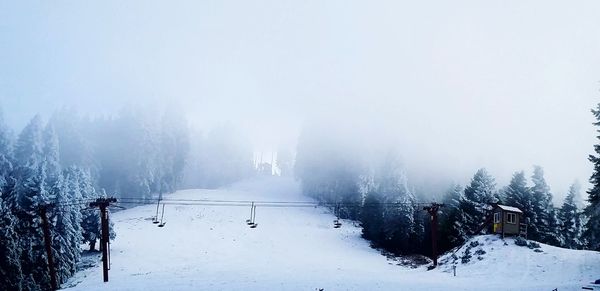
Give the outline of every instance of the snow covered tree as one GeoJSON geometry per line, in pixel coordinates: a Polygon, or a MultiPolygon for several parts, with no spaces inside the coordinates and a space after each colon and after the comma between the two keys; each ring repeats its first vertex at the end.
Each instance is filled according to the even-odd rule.
{"type": "Polygon", "coordinates": [[[383,211],[384,224],[385,244],[387,248],[397,253],[408,253],[415,248],[410,239],[416,236],[415,213],[417,210],[415,205],[416,201],[415,197],[408,188],[407,177],[402,167],[397,154],[390,152],[386,156],[382,164],[375,173],[375,183],[377,188],[377,192],[382,196],[384,204],[384,213],[383,211]]]}
{"type": "Polygon", "coordinates": [[[467,236],[474,235],[481,226],[487,219],[488,213],[491,207],[489,204],[498,201],[496,192],[495,191],[495,181],[493,177],[487,173],[486,169],[479,169],[475,174],[470,183],[465,189],[464,192],[459,202],[459,213],[458,213],[455,227],[460,229],[460,240],[464,240],[467,236]]]}
{"type": "Polygon", "coordinates": [[[21,166],[39,167],[43,159],[43,125],[42,120],[40,115],[35,115],[19,135],[15,147],[15,158],[21,166]]]}
{"type": "Polygon", "coordinates": [[[16,219],[12,213],[7,202],[2,199],[0,194],[0,259],[0,284],[3,290],[22,290],[21,285],[23,278],[23,274],[21,268],[18,237],[15,228],[16,219]]]}
{"type": "Polygon", "coordinates": [[[408,251],[412,253],[430,253],[431,247],[431,227],[430,218],[429,214],[416,204],[418,199],[413,200],[413,222],[410,239],[411,245],[408,251]]]}
{"type": "Polygon", "coordinates": [[[298,145],[298,157],[295,166],[295,173],[300,180],[303,192],[319,201],[334,205],[340,205],[339,214],[341,218],[359,219],[359,211],[363,201],[362,190],[360,186],[360,176],[364,170],[360,159],[356,157],[357,151],[353,144],[344,142],[346,137],[332,136],[318,128],[311,128],[309,132],[306,128],[302,133],[298,145]]]}
{"type": "Polygon", "coordinates": [[[55,183],[58,178],[61,174],[61,170],[59,146],[59,141],[53,126],[50,124],[48,124],[45,129],[43,133],[43,160],[42,167],[44,167],[46,175],[46,183],[50,186],[55,183]]]}
{"type": "Polygon", "coordinates": [[[15,228],[16,224],[16,219],[11,210],[14,206],[15,199],[11,199],[13,203],[10,203],[8,199],[11,194],[12,180],[11,174],[13,169],[13,161],[10,134],[8,129],[3,121],[1,110],[0,113],[0,259],[0,286],[5,286],[6,290],[21,290],[21,282],[23,278],[21,267],[19,248],[18,246],[19,242],[15,228]]]}
{"type": "Polygon", "coordinates": [[[384,214],[384,224],[385,244],[387,248],[397,253],[407,254],[410,250],[414,249],[414,245],[411,244],[411,236],[413,235],[414,225],[414,216],[415,208],[412,200],[406,196],[399,196],[396,201],[385,205],[384,214]]]}
{"type": "MultiPolygon", "coordinates": [[[[177,190],[183,177],[183,172],[189,150],[189,140],[187,122],[181,115],[170,111],[162,115],[158,113],[132,108],[126,108],[121,111],[117,117],[94,120],[91,124],[93,134],[89,138],[94,156],[94,165],[79,168],[91,169],[94,176],[97,180],[96,187],[102,188],[123,198],[149,198],[177,190]],[[98,172],[94,173],[95,166],[98,172]],[[105,138],[109,136],[114,138],[105,138]]],[[[226,167],[232,172],[251,171],[251,158],[249,158],[246,170],[239,164],[233,165],[229,163],[229,156],[223,157],[213,156],[215,164],[226,167]]],[[[233,142],[230,146],[238,146],[241,144],[233,142]]],[[[220,174],[215,171],[210,174],[220,174]]]]}
{"type": "Polygon", "coordinates": [[[41,223],[38,212],[40,206],[50,203],[46,186],[46,174],[43,166],[44,156],[43,158],[42,122],[40,116],[35,116],[19,135],[15,149],[15,154],[17,165],[15,172],[15,185],[11,194],[14,198],[17,220],[16,228],[19,238],[19,248],[21,252],[21,262],[22,270],[25,276],[23,284],[27,286],[49,286],[49,277],[47,273],[47,262],[44,250],[41,223]]]}
{"type": "Polygon", "coordinates": [[[76,201],[81,201],[82,197],[79,182],[79,170],[75,167],[70,167],[65,170],[64,177],[61,175],[52,190],[56,195],[55,197],[57,205],[62,205],[57,210],[53,235],[53,246],[56,250],[56,266],[59,282],[64,282],[75,273],[77,264],[80,260],[80,245],[82,241],[81,219],[81,206],[75,205],[69,205],[76,201]]]}
{"type": "MultiPolygon", "coordinates": [[[[594,146],[595,155],[593,154],[589,156],[588,160],[594,164],[594,170],[592,175],[590,178],[590,183],[592,184],[592,188],[588,190],[588,199],[589,205],[586,207],[585,212],[588,220],[585,226],[583,237],[587,242],[587,247],[590,249],[600,251],[600,143],[594,146]]],[[[597,121],[593,125],[600,128],[600,104],[598,104],[595,110],[591,110],[597,121]]],[[[598,135],[596,139],[600,140],[600,135],[598,135]]],[[[598,133],[600,133],[600,129],[596,129],[598,133]]]]}
{"type": "Polygon", "coordinates": [[[440,213],[439,234],[439,248],[443,251],[448,250],[464,242],[464,238],[468,236],[463,230],[463,228],[459,219],[460,211],[460,201],[462,200],[463,190],[460,185],[456,185],[447,191],[443,201],[444,207],[442,207],[440,213]]]}
{"type": "Polygon", "coordinates": [[[561,246],[572,249],[580,249],[583,245],[581,240],[582,228],[581,216],[576,205],[577,196],[580,195],[580,187],[579,183],[575,182],[571,186],[562,206],[559,213],[559,219],[561,223],[559,234],[561,246]]]}
{"type": "Polygon", "coordinates": [[[93,173],[97,173],[97,162],[94,156],[93,147],[90,129],[90,122],[79,114],[72,108],[63,108],[53,114],[49,121],[48,126],[51,126],[56,132],[60,145],[60,163],[62,168],[67,168],[71,166],[76,166],[82,168],[90,169],[93,173]]]}
{"type": "Polygon", "coordinates": [[[363,197],[359,190],[358,185],[354,182],[346,185],[346,190],[338,190],[340,194],[340,202],[341,200],[340,209],[340,218],[347,219],[357,220],[361,217],[359,215],[361,207],[361,203],[363,202],[363,197]]]}
{"type": "MultiPolygon", "coordinates": [[[[53,227],[51,232],[52,238],[52,243],[51,243],[54,256],[54,262],[57,276],[57,280],[59,284],[65,281],[72,274],[68,271],[70,266],[75,264],[74,253],[71,248],[70,241],[72,233],[70,231],[72,223],[70,217],[71,207],[65,206],[61,206],[53,209],[52,214],[53,227]]],[[[71,203],[70,199],[67,197],[68,193],[66,193],[63,176],[59,175],[49,192],[54,196],[54,200],[57,205],[71,203]]]]}
{"type": "MultiPolygon", "coordinates": [[[[95,251],[96,242],[100,239],[101,233],[100,214],[97,209],[84,208],[81,212],[82,214],[82,218],[81,225],[83,242],[89,245],[89,251],[95,251]]],[[[79,179],[81,195],[85,199],[95,199],[100,198],[100,196],[93,187],[90,173],[85,171],[81,170],[79,172],[79,179]]]]}
{"type": "Polygon", "coordinates": [[[527,185],[527,180],[523,171],[515,172],[509,184],[503,191],[505,199],[507,205],[516,207],[523,211],[525,218],[528,218],[530,222],[528,229],[529,235],[534,231],[537,233],[539,231],[531,229],[536,227],[534,222],[536,219],[535,215],[536,213],[534,210],[532,193],[530,189],[527,185]]]}
{"type": "Polygon", "coordinates": [[[539,166],[535,166],[532,178],[533,185],[531,189],[531,197],[532,209],[530,214],[532,219],[528,229],[528,238],[534,240],[553,245],[559,245],[559,241],[557,239],[557,229],[559,225],[556,211],[553,204],[550,189],[545,180],[543,169],[539,166]]]}
{"type": "Polygon", "coordinates": [[[362,208],[360,220],[363,228],[362,233],[362,237],[368,240],[372,241],[374,246],[380,246],[384,239],[384,227],[383,212],[384,208],[381,202],[381,198],[379,194],[374,192],[371,192],[367,194],[362,208]]]}
{"type": "Polygon", "coordinates": [[[182,113],[172,108],[163,114],[160,126],[160,144],[158,168],[157,183],[153,188],[160,193],[167,192],[169,193],[175,191],[183,178],[183,172],[190,145],[187,123],[182,113]]]}
{"type": "Polygon", "coordinates": [[[12,139],[11,134],[9,129],[4,122],[3,115],[2,111],[0,109],[0,193],[4,193],[8,194],[14,184],[12,176],[11,177],[14,167],[15,160],[14,162],[12,139]]]}

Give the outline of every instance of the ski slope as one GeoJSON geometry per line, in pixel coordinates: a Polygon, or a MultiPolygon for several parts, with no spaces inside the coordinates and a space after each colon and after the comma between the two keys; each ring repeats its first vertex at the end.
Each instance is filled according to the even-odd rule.
{"type": "MultiPolygon", "coordinates": [[[[111,217],[115,224],[117,238],[111,245],[111,259],[110,282],[102,282],[101,262],[94,267],[81,271],[65,285],[74,286],[65,290],[336,290],[553,290],[580,290],[581,286],[600,277],[600,254],[592,252],[566,250],[542,245],[543,253],[537,253],[525,247],[518,247],[509,239],[505,242],[492,236],[477,237],[486,253],[481,260],[475,259],[468,263],[458,265],[456,277],[452,276],[450,263],[430,272],[423,267],[414,269],[398,265],[370,247],[366,241],[360,238],[360,229],[346,220],[340,230],[332,227],[333,216],[325,208],[257,208],[256,217],[257,229],[250,229],[245,222],[250,213],[250,207],[182,206],[167,206],[165,210],[166,227],[159,228],[149,220],[155,214],[156,206],[148,205],[114,213],[111,217]]],[[[295,182],[287,178],[263,177],[237,184],[226,189],[212,190],[185,190],[172,194],[167,198],[180,199],[204,199],[282,201],[311,201],[301,195],[295,182]]]]}

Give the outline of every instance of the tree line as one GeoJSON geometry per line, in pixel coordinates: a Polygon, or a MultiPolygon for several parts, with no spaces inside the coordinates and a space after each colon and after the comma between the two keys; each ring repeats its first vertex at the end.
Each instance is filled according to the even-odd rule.
{"type": "Polygon", "coordinates": [[[21,132],[15,140],[12,136],[5,123],[0,123],[0,255],[3,259],[0,265],[0,285],[7,290],[48,290],[50,282],[40,214],[40,208],[54,203],[61,207],[48,207],[47,216],[51,226],[51,244],[57,275],[57,281],[62,284],[75,273],[81,255],[80,244],[87,243],[93,247],[100,234],[99,213],[75,202],[107,196],[104,191],[96,191],[90,170],[73,165],[64,168],[60,162],[59,139],[52,123],[44,124],[39,116],[35,116],[21,132]]]}
{"type": "MultiPolygon", "coordinates": [[[[430,254],[431,244],[429,216],[417,202],[427,202],[432,200],[410,186],[398,153],[392,149],[368,148],[348,136],[331,136],[325,128],[308,125],[303,131],[298,142],[295,173],[300,182],[304,193],[320,201],[339,206],[333,209],[339,217],[358,221],[363,229],[362,236],[371,242],[372,246],[397,254],[430,254]]],[[[571,185],[560,207],[555,206],[552,192],[545,180],[543,168],[535,165],[529,181],[524,171],[516,172],[507,186],[498,189],[494,178],[484,169],[478,170],[467,186],[452,185],[441,199],[445,206],[440,210],[438,246],[442,251],[447,251],[463,243],[480,230],[488,218],[493,202],[517,207],[521,209],[528,224],[528,239],[566,248],[600,250],[600,143],[595,146],[595,155],[590,155],[589,159],[594,165],[594,172],[590,180],[592,187],[588,192],[588,205],[584,208],[581,197],[581,187],[576,181],[571,185]]],[[[595,126],[600,127],[600,104],[592,112],[598,121],[595,126]]],[[[483,231],[491,231],[484,227],[483,231]]]]}
{"type": "MultiPolygon", "coordinates": [[[[253,155],[250,145],[230,126],[215,127],[206,134],[192,132],[183,113],[170,109],[161,112],[138,108],[128,107],[113,115],[85,116],[72,109],[59,109],[46,122],[37,114],[17,136],[4,122],[0,113],[0,258],[0,290],[48,290],[50,283],[39,209],[51,204],[57,205],[46,209],[51,232],[51,242],[59,285],[75,274],[82,252],[81,245],[86,243],[93,252],[100,237],[99,211],[79,202],[110,196],[131,201],[160,197],[181,188],[184,183],[188,187],[217,188],[253,175],[253,155]]],[[[116,235],[111,226],[111,240],[116,235]]]]}

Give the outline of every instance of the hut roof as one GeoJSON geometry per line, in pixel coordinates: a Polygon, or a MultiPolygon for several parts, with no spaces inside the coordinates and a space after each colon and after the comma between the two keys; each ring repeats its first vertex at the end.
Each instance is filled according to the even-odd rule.
{"type": "Polygon", "coordinates": [[[515,207],[503,205],[498,204],[497,206],[503,210],[512,212],[523,213],[520,209],[515,207]]]}

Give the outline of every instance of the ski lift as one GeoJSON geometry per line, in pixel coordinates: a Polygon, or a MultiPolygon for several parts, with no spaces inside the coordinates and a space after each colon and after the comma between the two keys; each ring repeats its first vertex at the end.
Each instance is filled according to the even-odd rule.
{"type": "Polygon", "coordinates": [[[336,219],[333,221],[334,225],[334,228],[340,228],[342,224],[340,221],[339,216],[340,208],[339,204],[337,204],[334,209],[334,214],[336,215],[336,219]]]}
{"type": "Polygon", "coordinates": [[[153,219],[152,223],[154,224],[158,224],[160,223],[158,219],[158,215],[160,203],[161,199],[159,198],[157,203],[156,214],[153,219]]]}
{"type": "Polygon", "coordinates": [[[246,222],[248,225],[252,225],[253,223],[253,216],[255,209],[254,202],[252,202],[251,207],[251,209],[250,218],[246,220],[246,222]]]}
{"type": "Polygon", "coordinates": [[[342,224],[339,220],[339,217],[338,219],[335,219],[334,222],[334,228],[339,228],[343,225],[342,224]]]}
{"type": "MultiPolygon", "coordinates": [[[[163,221],[164,216],[164,212],[165,204],[163,204],[161,216],[160,224],[158,224],[158,227],[162,227],[161,228],[165,226],[166,222],[167,221],[163,221]]],[[[157,221],[158,223],[158,220],[157,221]]]]}
{"type": "Polygon", "coordinates": [[[251,222],[248,223],[251,229],[252,228],[256,228],[258,224],[256,222],[255,224],[256,210],[256,204],[255,206],[253,202],[252,211],[251,222]]]}

